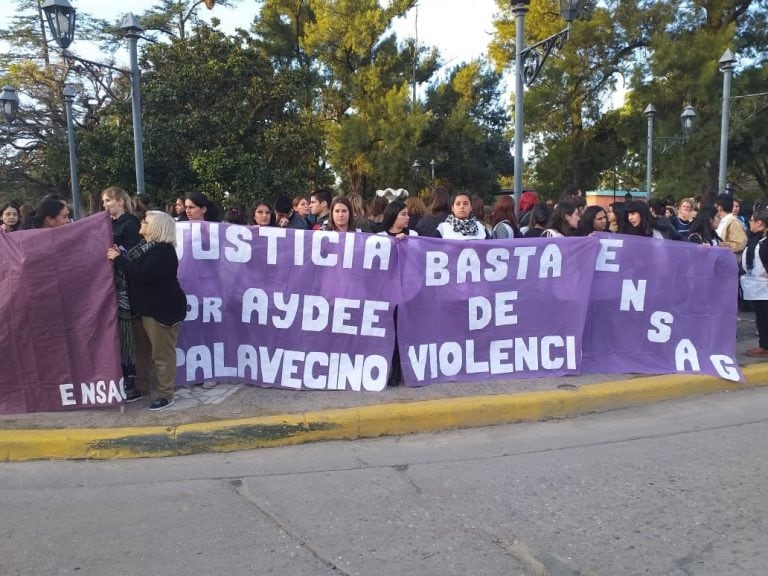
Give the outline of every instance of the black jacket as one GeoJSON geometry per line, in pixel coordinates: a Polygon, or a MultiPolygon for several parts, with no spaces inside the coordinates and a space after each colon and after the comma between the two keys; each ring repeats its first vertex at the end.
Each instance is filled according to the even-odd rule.
{"type": "Polygon", "coordinates": [[[171,326],[184,320],[186,313],[186,297],[177,279],[178,260],[174,246],[167,243],[156,243],[139,260],[132,262],[122,255],[115,258],[114,263],[116,268],[125,272],[128,278],[128,292],[133,313],[138,316],[148,316],[165,326],[171,326]]]}
{"type": "Polygon", "coordinates": [[[661,233],[664,239],[679,240],[685,240],[687,235],[683,236],[675,227],[669,219],[663,216],[658,216],[653,219],[652,226],[661,233]]]}
{"type": "Polygon", "coordinates": [[[142,240],[139,234],[140,224],[137,217],[132,214],[124,213],[118,219],[112,219],[113,243],[128,250],[132,248],[142,240]]]}

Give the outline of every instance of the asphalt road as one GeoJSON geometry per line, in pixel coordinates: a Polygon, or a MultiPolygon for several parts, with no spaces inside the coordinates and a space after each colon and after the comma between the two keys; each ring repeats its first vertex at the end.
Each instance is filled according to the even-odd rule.
{"type": "Polygon", "coordinates": [[[558,421],[503,426],[355,442],[333,442],[228,454],[214,454],[162,459],[104,462],[83,461],[0,464],[0,573],[4,575],[266,575],[530,575],[553,576],[600,575],[726,576],[766,574],[768,559],[768,390],[760,388],[558,421]]]}

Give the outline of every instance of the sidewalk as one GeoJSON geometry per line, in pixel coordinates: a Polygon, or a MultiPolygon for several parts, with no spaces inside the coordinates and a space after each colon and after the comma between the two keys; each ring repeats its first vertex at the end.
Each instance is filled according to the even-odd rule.
{"type": "Polygon", "coordinates": [[[417,432],[566,417],[650,403],[693,395],[735,390],[768,384],[768,366],[743,355],[744,351],[757,345],[753,314],[742,313],[739,322],[737,352],[747,383],[734,383],[707,376],[683,375],[644,377],[610,374],[570,377],[431,385],[423,388],[394,387],[379,393],[288,391],[220,382],[211,388],[196,387],[177,390],[174,407],[159,413],[148,411],[149,399],[116,408],[0,416],[0,461],[19,461],[39,459],[100,459],[154,457],[216,451],[242,450],[323,440],[356,439],[417,432]]]}

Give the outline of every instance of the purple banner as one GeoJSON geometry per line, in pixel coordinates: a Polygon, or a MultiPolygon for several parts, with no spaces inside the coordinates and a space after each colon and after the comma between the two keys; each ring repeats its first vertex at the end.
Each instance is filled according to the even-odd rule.
{"type": "Polygon", "coordinates": [[[177,226],[177,249],[180,259],[179,278],[188,299],[188,314],[179,338],[177,354],[177,383],[190,384],[214,378],[283,388],[380,391],[385,387],[394,347],[393,307],[401,299],[396,244],[390,237],[364,234],[311,231],[266,227],[248,227],[228,224],[180,222],[177,226]]]}
{"type": "Polygon", "coordinates": [[[736,258],[730,249],[687,243],[609,234],[600,234],[601,250],[597,260],[584,343],[583,371],[589,373],[632,373],[655,374],[678,373],[703,373],[731,380],[743,380],[736,358],[738,268],[736,258]]]}
{"type": "MultiPolygon", "coordinates": [[[[405,383],[412,387],[441,382],[521,378],[585,373],[704,373],[731,380],[743,380],[735,356],[737,263],[731,251],[685,243],[615,235],[597,237],[463,242],[413,237],[398,241],[385,236],[185,222],[177,225],[180,282],[188,296],[188,312],[177,346],[177,384],[186,385],[214,378],[291,389],[377,391],[385,388],[394,350],[394,316],[397,308],[397,338],[405,383]]],[[[0,414],[115,405],[124,399],[118,349],[113,271],[104,254],[111,241],[110,218],[103,213],[57,229],[0,233],[0,353],[6,368],[0,372],[0,414]]]]}
{"type": "Polygon", "coordinates": [[[418,386],[440,382],[554,376],[579,373],[581,368],[582,338],[599,242],[595,239],[538,239],[461,242],[418,238],[404,240],[399,245],[402,263],[403,300],[398,310],[398,341],[406,386],[418,386]]]}
{"type": "Polygon", "coordinates": [[[0,233],[0,326],[0,354],[4,366],[0,373],[0,414],[8,414],[106,406],[122,403],[124,395],[117,337],[116,299],[112,266],[106,258],[106,249],[111,243],[111,221],[105,212],[58,228],[0,233]]]}

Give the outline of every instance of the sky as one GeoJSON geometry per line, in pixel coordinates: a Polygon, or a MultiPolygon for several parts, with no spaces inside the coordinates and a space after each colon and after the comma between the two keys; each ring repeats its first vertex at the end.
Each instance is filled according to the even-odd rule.
{"type": "MultiPolygon", "coordinates": [[[[486,49],[491,37],[493,16],[497,11],[496,0],[473,0],[469,10],[466,0],[420,0],[418,8],[410,11],[407,18],[399,19],[395,22],[395,29],[399,37],[414,36],[417,28],[419,44],[438,47],[446,64],[453,66],[486,53],[486,49]]],[[[137,15],[152,7],[154,0],[133,0],[129,3],[103,0],[69,0],[74,7],[95,17],[115,20],[123,13],[126,6],[137,15]]],[[[201,9],[201,14],[217,16],[222,22],[222,29],[228,32],[239,26],[247,29],[258,9],[258,3],[254,0],[242,0],[236,8],[223,8],[215,5],[213,10],[201,9]]],[[[83,41],[77,38],[70,49],[77,54],[77,47],[83,41]]]]}

